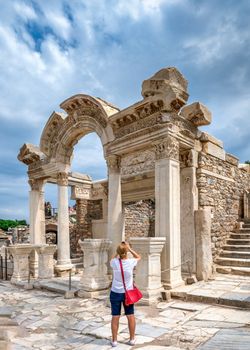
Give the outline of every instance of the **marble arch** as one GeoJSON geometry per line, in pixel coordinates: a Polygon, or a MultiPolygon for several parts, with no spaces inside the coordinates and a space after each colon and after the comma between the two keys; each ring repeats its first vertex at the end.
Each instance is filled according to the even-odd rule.
{"type": "Polygon", "coordinates": [[[119,110],[103,100],[82,94],[77,95],[73,96],[61,103],[60,107],[67,112],[67,116],[54,112],[49,119],[42,133],[40,144],[40,149],[46,156],[51,158],[58,162],[70,164],[70,159],[73,152],[74,145],[85,135],[91,132],[96,132],[99,137],[100,137],[103,147],[114,139],[113,131],[109,122],[108,117],[119,110]]]}

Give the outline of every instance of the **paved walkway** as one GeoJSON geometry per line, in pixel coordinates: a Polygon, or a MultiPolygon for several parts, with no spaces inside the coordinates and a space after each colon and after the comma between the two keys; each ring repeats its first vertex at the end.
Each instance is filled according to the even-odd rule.
{"type": "Polygon", "coordinates": [[[250,309],[250,277],[242,276],[231,275],[221,274],[217,274],[215,278],[211,281],[207,282],[202,281],[191,285],[186,285],[175,289],[170,292],[173,297],[177,297],[183,300],[190,301],[202,302],[212,304],[216,304],[232,306],[250,309]]]}
{"type": "MultiPolygon", "coordinates": [[[[110,309],[106,299],[64,299],[62,295],[52,292],[37,290],[24,290],[4,281],[0,285],[0,330],[4,322],[13,321],[13,326],[7,327],[13,350],[39,349],[44,350],[64,349],[103,350],[110,349],[110,309]]],[[[216,306],[193,302],[185,302],[174,299],[171,303],[162,302],[153,307],[136,306],[136,313],[137,324],[136,333],[137,344],[133,349],[156,350],[178,350],[182,349],[219,350],[238,350],[249,349],[250,337],[250,311],[220,306],[216,306]]],[[[119,345],[117,349],[128,350],[133,348],[125,343],[129,337],[126,318],[122,316],[119,332],[119,345]]]]}

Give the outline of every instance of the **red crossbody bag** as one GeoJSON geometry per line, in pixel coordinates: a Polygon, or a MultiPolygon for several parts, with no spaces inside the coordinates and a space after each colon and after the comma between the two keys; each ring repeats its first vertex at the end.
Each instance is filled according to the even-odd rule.
{"type": "Polygon", "coordinates": [[[133,284],[133,289],[131,290],[127,290],[126,287],[125,283],[123,267],[122,264],[121,259],[119,259],[120,266],[121,270],[122,277],[125,293],[125,305],[130,305],[135,303],[139,301],[143,296],[140,290],[133,284]]]}

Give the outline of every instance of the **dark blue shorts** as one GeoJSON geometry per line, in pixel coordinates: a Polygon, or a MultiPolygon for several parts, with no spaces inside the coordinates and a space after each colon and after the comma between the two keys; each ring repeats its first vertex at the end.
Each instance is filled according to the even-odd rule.
{"type": "Polygon", "coordinates": [[[134,314],[134,304],[133,304],[126,306],[124,301],[125,299],[125,293],[116,293],[112,291],[110,293],[110,300],[111,304],[112,316],[116,316],[121,315],[121,304],[123,304],[125,315],[130,315],[134,314]]]}

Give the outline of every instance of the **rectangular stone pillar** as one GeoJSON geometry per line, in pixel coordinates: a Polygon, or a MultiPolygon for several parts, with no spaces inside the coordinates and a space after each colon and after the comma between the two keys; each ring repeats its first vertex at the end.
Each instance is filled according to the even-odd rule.
{"type": "Polygon", "coordinates": [[[120,161],[119,157],[112,155],[107,158],[108,172],[108,229],[107,227],[108,233],[108,240],[112,241],[112,245],[110,253],[110,256],[114,254],[119,243],[125,239],[124,232],[123,218],[122,209],[121,186],[120,161]]]}
{"type": "Polygon", "coordinates": [[[181,257],[180,234],[180,176],[179,153],[179,148],[178,141],[169,135],[167,138],[155,144],[156,157],[155,168],[155,199],[156,203],[155,224],[155,233],[156,237],[166,237],[166,243],[163,249],[162,256],[162,281],[165,288],[171,289],[183,283],[181,276],[181,257]]]}
{"type": "Polygon", "coordinates": [[[69,221],[68,198],[68,174],[63,172],[58,174],[58,223],[57,252],[57,264],[55,268],[57,275],[61,275],[65,272],[72,268],[70,256],[70,248],[69,225],[69,221]]]}
{"type": "MultiPolygon", "coordinates": [[[[30,236],[30,244],[46,244],[45,231],[45,216],[44,197],[44,193],[43,188],[44,184],[44,180],[38,180],[28,180],[31,187],[31,191],[29,192],[30,214],[30,224],[29,228],[30,236]]],[[[35,279],[38,275],[38,258],[37,254],[35,250],[33,250],[30,256],[30,263],[31,273],[35,279]]]]}
{"type": "Polygon", "coordinates": [[[142,291],[143,297],[140,302],[142,304],[148,305],[156,302],[161,300],[161,293],[164,289],[161,280],[161,253],[166,241],[165,237],[140,237],[135,238],[131,238],[130,242],[134,250],[140,254],[141,258],[136,267],[135,282],[136,286],[142,291]]]}
{"type": "Polygon", "coordinates": [[[83,262],[84,268],[79,286],[80,288],[78,295],[79,297],[83,297],[85,298],[97,296],[103,292],[107,293],[107,290],[110,286],[110,280],[108,277],[108,271],[107,267],[108,259],[108,252],[111,246],[112,242],[106,239],[87,239],[78,242],[80,245],[83,252],[84,264],[83,262]]]}
{"type": "Polygon", "coordinates": [[[41,279],[49,279],[53,277],[54,277],[54,254],[56,250],[56,245],[42,245],[40,246],[36,246],[35,249],[38,255],[38,262],[39,260],[38,267],[38,278],[41,279]]]}
{"type": "Polygon", "coordinates": [[[198,209],[198,189],[196,183],[197,152],[193,150],[182,151],[181,155],[180,184],[181,194],[180,199],[181,211],[180,209],[181,223],[181,259],[183,263],[182,267],[182,271],[188,273],[189,271],[189,265],[190,267],[191,273],[196,273],[196,251],[195,234],[194,211],[198,209]]]}
{"type": "Polygon", "coordinates": [[[212,275],[212,269],[213,261],[212,257],[211,236],[211,210],[210,206],[205,208],[202,208],[196,211],[195,212],[195,218],[196,240],[196,251],[197,267],[197,271],[196,275],[198,280],[203,280],[207,281],[212,275]]]}
{"type": "Polygon", "coordinates": [[[16,283],[22,281],[28,281],[30,265],[29,267],[29,256],[31,252],[34,248],[32,245],[26,244],[18,244],[8,247],[9,254],[10,253],[13,257],[13,263],[14,267],[13,274],[11,279],[11,283],[16,283]]]}

